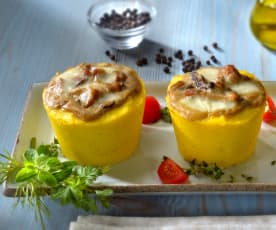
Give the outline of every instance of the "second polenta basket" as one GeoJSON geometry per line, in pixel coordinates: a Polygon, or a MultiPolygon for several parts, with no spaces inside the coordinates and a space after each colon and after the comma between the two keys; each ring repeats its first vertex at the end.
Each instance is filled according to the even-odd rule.
{"type": "Polygon", "coordinates": [[[133,154],[139,143],[145,97],[146,94],[143,82],[134,70],[126,66],[109,63],[93,63],[89,64],[81,64],[56,75],[49,83],[43,92],[43,103],[53,129],[55,135],[58,140],[63,154],[68,158],[84,165],[111,165],[126,159],[133,154]]]}
{"type": "Polygon", "coordinates": [[[234,66],[229,65],[224,67],[206,67],[193,72],[175,76],[171,81],[168,87],[167,92],[166,101],[171,115],[179,151],[186,161],[204,161],[207,163],[214,163],[222,167],[228,167],[245,161],[253,155],[262,120],[262,116],[265,108],[266,94],[264,87],[253,75],[243,71],[237,71],[234,66]]]}

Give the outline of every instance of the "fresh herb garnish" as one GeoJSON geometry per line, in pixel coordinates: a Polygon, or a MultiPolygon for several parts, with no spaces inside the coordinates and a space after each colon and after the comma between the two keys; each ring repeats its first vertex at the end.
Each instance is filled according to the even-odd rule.
{"type": "Polygon", "coordinates": [[[272,166],[276,164],[276,160],[272,160],[271,163],[272,166]]]}
{"type": "Polygon", "coordinates": [[[168,123],[172,123],[172,122],[169,110],[168,111],[168,107],[165,107],[161,109],[161,119],[166,122],[168,123]]]}
{"type": "Polygon", "coordinates": [[[232,183],[236,180],[235,179],[233,175],[229,175],[229,179],[228,183],[232,183]]]}
{"type": "Polygon", "coordinates": [[[254,178],[251,176],[245,174],[241,174],[242,179],[243,178],[249,182],[251,182],[254,178]]]}
{"type": "Polygon", "coordinates": [[[197,162],[194,158],[194,160],[190,162],[190,167],[184,170],[190,175],[194,175],[197,176],[204,175],[211,178],[212,179],[219,180],[224,174],[224,173],[220,167],[219,167],[215,164],[209,164],[204,161],[200,162],[197,162]]]}
{"type": "Polygon", "coordinates": [[[59,201],[63,206],[70,203],[87,211],[97,211],[96,200],[98,199],[104,207],[109,208],[109,199],[112,194],[112,190],[110,189],[99,190],[92,187],[95,183],[97,177],[102,175],[108,171],[108,167],[80,166],[74,161],[61,161],[58,157],[60,150],[58,142],[56,140],[52,143],[47,145],[42,144],[37,147],[35,138],[31,138],[30,148],[26,150],[23,156],[23,161],[19,162],[6,154],[0,154],[0,156],[4,161],[0,162],[0,185],[9,178],[15,178],[15,180],[18,185],[16,191],[17,202],[16,205],[28,206],[34,209],[35,219],[40,221],[44,229],[45,227],[43,218],[50,215],[49,211],[43,200],[43,196],[48,195],[53,199],[59,201]],[[93,198],[89,195],[92,193],[96,194],[93,198]]]}

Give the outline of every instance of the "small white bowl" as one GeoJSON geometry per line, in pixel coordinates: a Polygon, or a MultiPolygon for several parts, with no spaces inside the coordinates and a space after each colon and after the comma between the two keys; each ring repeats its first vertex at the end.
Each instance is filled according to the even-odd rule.
{"type": "Polygon", "coordinates": [[[151,4],[144,0],[99,0],[90,7],[87,14],[89,23],[91,27],[95,30],[110,47],[121,50],[126,49],[130,49],[136,47],[141,43],[148,31],[151,23],[154,18],[156,14],[156,10],[151,4]],[[150,14],[150,20],[145,23],[133,28],[125,29],[114,29],[103,27],[100,23],[101,18],[106,14],[111,14],[112,10],[114,10],[118,13],[121,14],[128,9],[132,10],[137,9],[138,14],[146,12],[150,14]]]}

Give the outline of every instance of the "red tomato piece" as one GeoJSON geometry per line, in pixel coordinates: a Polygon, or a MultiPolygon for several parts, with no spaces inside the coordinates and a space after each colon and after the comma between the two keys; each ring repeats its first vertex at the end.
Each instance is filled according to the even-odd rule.
{"type": "Polygon", "coordinates": [[[147,96],[146,98],[144,112],[143,120],[143,124],[148,124],[156,122],[156,121],[160,120],[161,116],[161,107],[159,103],[155,97],[151,96],[147,96]]]}
{"type": "Polygon", "coordinates": [[[263,115],[263,121],[267,123],[270,123],[276,120],[276,112],[273,112],[269,110],[267,111],[265,111],[263,115]]]}
{"type": "Polygon", "coordinates": [[[270,96],[267,96],[267,101],[270,112],[271,111],[276,113],[276,106],[273,100],[270,96]]]}
{"type": "Polygon", "coordinates": [[[164,157],[164,158],[160,165],[157,172],[160,179],[164,184],[181,184],[187,182],[188,178],[188,174],[177,164],[174,161],[167,157],[164,157]]]}

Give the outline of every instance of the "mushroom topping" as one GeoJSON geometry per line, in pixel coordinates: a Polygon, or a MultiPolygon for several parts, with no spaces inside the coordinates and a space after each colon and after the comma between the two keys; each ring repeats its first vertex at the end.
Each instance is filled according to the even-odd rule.
{"type": "Polygon", "coordinates": [[[168,95],[170,98],[171,105],[185,117],[190,120],[199,120],[210,117],[223,115],[230,116],[235,114],[249,107],[256,107],[265,103],[265,91],[263,86],[260,81],[250,78],[239,73],[232,64],[227,66],[218,68],[212,67],[202,68],[196,71],[185,74],[168,89],[168,95]]]}
{"type": "Polygon", "coordinates": [[[80,119],[85,121],[89,121],[97,118],[107,111],[124,103],[128,98],[137,94],[141,91],[141,84],[135,72],[131,69],[125,66],[109,63],[101,63],[97,64],[81,64],[64,72],[65,73],[58,74],[52,79],[44,91],[43,98],[47,106],[52,109],[59,109],[71,112],[80,119]]]}

